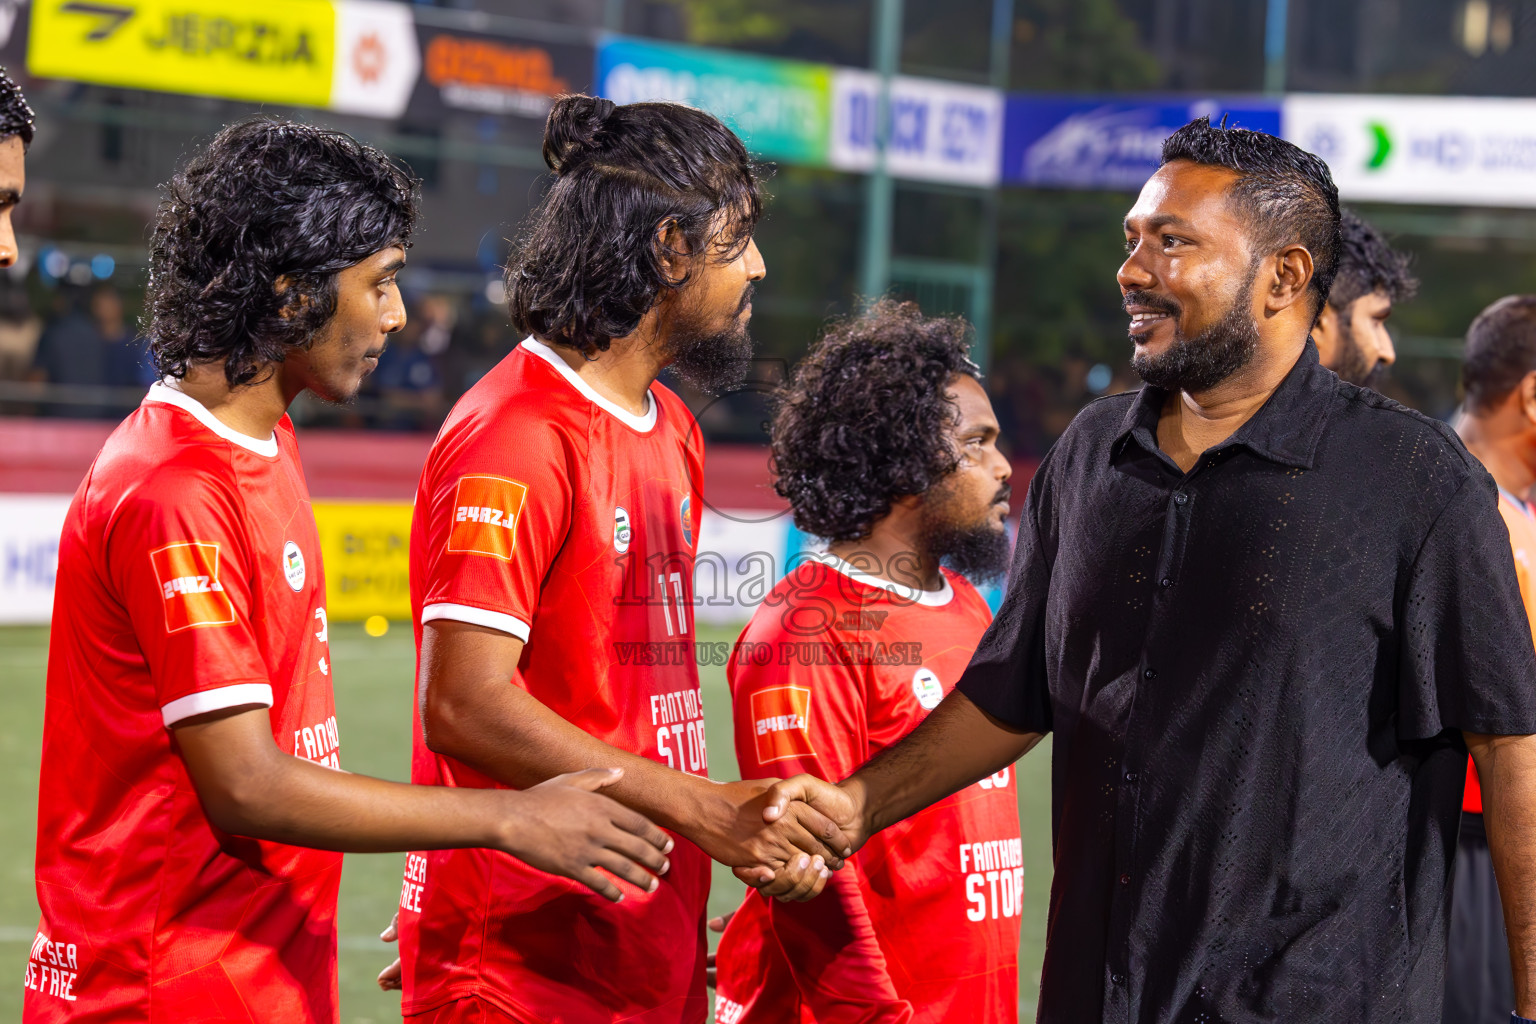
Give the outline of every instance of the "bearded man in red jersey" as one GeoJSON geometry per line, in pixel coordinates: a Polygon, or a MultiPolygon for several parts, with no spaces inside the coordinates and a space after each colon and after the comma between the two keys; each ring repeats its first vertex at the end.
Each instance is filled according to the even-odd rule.
{"type": "MultiPolygon", "coordinates": [[[[830,329],[798,367],[772,427],[776,486],[803,531],[830,541],[827,551],[793,569],[762,602],[729,663],[738,758],[743,777],[803,773],[831,781],[843,779],[916,727],[956,684],[992,617],[971,581],[998,578],[1006,568],[1010,464],[996,448],[999,427],[968,351],[969,327],[958,318],[924,317],[914,304],[886,301],[830,329]]],[[[717,1023],[1016,1021],[1018,1006],[1017,952],[1023,869],[1014,771],[1007,766],[870,839],[816,901],[780,904],[751,892],[727,926],[719,948],[717,1023]]]]}
{"type": "Polygon", "coordinates": [[[337,853],[484,844],[618,899],[614,876],[645,889],[657,886],[669,840],[643,817],[592,791],[618,782],[620,771],[591,771],[523,792],[426,789],[341,772],[319,542],[287,407],[304,390],[330,401],[350,400],[405,316],[396,282],[416,219],[416,183],[380,153],[339,133],[260,117],[228,127],[172,181],[154,233],[149,301],[153,355],[164,379],[110,436],[76,494],[62,532],[48,665],[36,874],[42,916],[25,977],[25,1022],[337,1022],[337,853]]]}
{"type": "Polygon", "coordinates": [[[480,1021],[699,1024],[706,1016],[704,923],[712,856],[773,895],[802,899],[818,892],[847,841],[816,811],[764,825],[766,782],[709,782],[694,644],[693,564],[702,508],[703,439],[685,404],[655,380],[665,366],[706,389],[739,381],[750,357],[750,297],[766,268],[751,237],[762,207],[756,177],[741,140],[715,118],[691,107],[567,96],[553,104],[543,154],[556,179],[526,230],[507,274],[513,322],[527,338],[456,403],[433,446],[419,487],[413,524],[411,585],[419,642],[414,780],[467,788],[523,787],[590,765],[619,765],[626,777],[607,792],[677,835],[671,870],[654,892],[626,888],[623,904],[606,904],[498,853],[422,854],[414,879],[423,889],[399,911],[404,1012],[414,1022],[480,1021]]]}

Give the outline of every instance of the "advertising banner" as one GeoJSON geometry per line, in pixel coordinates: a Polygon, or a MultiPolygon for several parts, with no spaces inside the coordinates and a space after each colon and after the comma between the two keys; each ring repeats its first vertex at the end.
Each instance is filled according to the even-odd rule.
{"type": "Polygon", "coordinates": [[[384,0],[341,0],[334,5],[337,28],[335,58],[329,108],[341,112],[394,120],[404,113],[419,75],[420,59],[415,24],[408,5],[384,0]]]}
{"type": "Polygon", "coordinates": [[[822,167],[827,164],[832,70],[830,66],[693,47],[614,37],[604,42],[598,52],[597,86],[602,96],[619,103],[653,100],[683,102],[709,111],[730,125],[757,156],[822,167]]]}
{"type": "Polygon", "coordinates": [[[1284,99],[1284,137],[1327,160],[1343,199],[1408,203],[1536,207],[1536,99],[1297,94],[1284,99]]]}
{"type": "Polygon", "coordinates": [[[392,620],[411,621],[409,582],[409,546],[412,505],[405,503],[317,502],[313,505],[320,541],[326,581],[328,617],[333,621],[362,621],[375,614],[392,620]]]}
{"type": "Polygon", "coordinates": [[[33,76],[182,94],[317,107],[386,118],[397,117],[404,109],[418,74],[419,52],[409,6],[375,0],[272,0],[256,5],[214,0],[130,0],[83,4],[72,0],[38,0],[31,6],[26,68],[33,76]]]}
{"type": "MultiPolygon", "coordinates": [[[[888,107],[886,166],[892,176],[990,187],[997,184],[1003,136],[1004,97],[997,90],[942,81],[895,76],[891,79],[888,107]]],[[[833,73],[831,164],[838,169],[867,172],[875,167],[877,152],[880,77],[872,72],[839,68],[833,73]]]]}
{"type": "Polygon", "coordinates": [[[0,494],[0,624],[47,623],[51,616],[57,566],[59,537],[72,496],[0,494]]]}
{"type": "Polygon", "coordinates": [[[1197,117],[1208,116],[1218,123],[1225,115],[1227,127],[1241,127],[1278,135],[1281,130],[1280,103],[1259,98],[1233,100],[1203,99],[1194,100],[1127,97],[1086,98],[1016,94],[1008,96],[1002,172],[1003,182],[1036,187],[1118,190],[1138,190],[1158,167],[1162,143],[1174,130],[1197,117]]]}
{"type": "Polygon", "coordinates": [[[543,119],[547,114],[553,97],[565,92],[581,92],[590,90],[595,58],[594,48],[584,45],[546,42],[459,32],[418,25],[421,50],[421,74],[411,98],[409,116],[414,121],[428,124],[454,111],[543,119]]]}

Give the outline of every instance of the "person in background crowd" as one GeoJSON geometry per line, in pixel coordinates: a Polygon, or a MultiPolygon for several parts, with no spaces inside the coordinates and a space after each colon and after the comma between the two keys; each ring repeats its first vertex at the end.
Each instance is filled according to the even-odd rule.
{"type": "Polygon", "coordinates": [[[423,349],[426,327],[413,317],[410,322],[383,354],[375,378],[377,391],[382,407],[376,425],[389,429],[412,430],[434,429],[440,421],[442,413],[442,381],[436,360],[423,349]]]}
{"type": "Polygon", "coordinates": [[[1397,355],[1386,324],[1396,304],[1409,300],[1417,291],[1418,283],[1408,270],[1408,256],[1393,249],[1377,229],[1348,209],[1341,209],[1341,247],[1338,271],[1328,297],[1312,333],[1322,364],[1353,384],[1377,390],[1397,355]]]}
{"type": "MultiPolygon", "coordinates": [[[[1524,497],[1536,482],[1536,294],[1502,298],[1480,313],[1467,332],[1462,369],[1465,400],[1457,429],[1467,448],[1491,474],[1497,486],[1499,510],[1508,529],[1516,575],[1531,629],[1536,630],[1536,514],[1524,497]]],[[[1483,815],[1483,798],[1475,765],[1469,763],[1453,890],[1443,1024],[1482,1024],[1502,1021],[1515,996],[1501,901],[1483,815]]]]}
{"type": "MultiPolygon", "coordinates": [[[[60,288],[55,297],[56,314],[45,326],[36,350],[33,379],[56,385],[68,385],[98,388],[106,384],[107,349],[97,325],[84,305],[85,296],[71,289],[60,288]]],[[[69,401],[55,395],[48,406],[55,416],[93,416],[112,414],[111,406],[98,400],[69,401]]]]}
{"type": "Polygon", "coordinates": [[[104,347],[104,380],[107,385],[127,389],[148,388],[156,379],[153,361],[133,326],[126,316],[122,296],[114,286],[105,282],[92,287],[88,307],[90,316],[104,347]]]}
{"type": "MultiPolygon", "coordinates": [[[[845,777],[910,731],[953,688],[992,617],[972,583],[999,577],[1007,568],[1010,465],[996,447],[999,429],[977,368],[968,357],[969,327],[956,317],[924,317],[914,304],[885,301],[829,329],[795,370],[772,426],[776,488],[790,503],[798,528],[831,542],[826,553],[791,570],[758,608],[729,662],[737,760],[746,779],[806,772],[833,782],[845,777]],[[771,656],[762,661],[742,653],[766,648],[771,656]]],[[[1013,1022],[1018,1014],[1017,949],[1023,878],[1016,786],[1011,768],[1005,768],[879,835],[829,881],[827,893],[809,903],[778,903],[751,891],[727,926],[717,954],[717,1021],[741,1024],[799,1022],[1013,1022]]]]}
{"type": "Polygon", "coordinates": [[[17,381],[26,379],[34,363],[36,350],[43,327],[42,322],[32,307],[25,288],[8,276],[0,280],[0,380],[17,381]]]}

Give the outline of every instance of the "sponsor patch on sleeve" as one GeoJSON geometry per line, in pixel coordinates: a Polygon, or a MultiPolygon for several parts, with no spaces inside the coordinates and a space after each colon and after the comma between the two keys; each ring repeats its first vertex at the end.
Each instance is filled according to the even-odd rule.
{"type": "Polygon", "coordinates": [[[781,686],[756,691],[749,695],[758,763],[763,763],[816,755],[808,735],[811,692],[807,687],[781,686]]]}
{"type": "Polygon", "coordinates": [[[447,545],[448,551],[486,555],[510,561],[515,548],[517,523],[522,511],[527,489],[525,485],[517,481],[489,475],[466,475],[458,480],[453,507],[453,515],[447,545]]]}
{"type": "Polygon", "coordinates": [[[170,544],[152,551],[150,555],[163,598],[167,631],[173,633],[193,627],[232,624],[235,618],[232,604],[219,579],[220,548],[217,543],[190,541],[170,544]]]}

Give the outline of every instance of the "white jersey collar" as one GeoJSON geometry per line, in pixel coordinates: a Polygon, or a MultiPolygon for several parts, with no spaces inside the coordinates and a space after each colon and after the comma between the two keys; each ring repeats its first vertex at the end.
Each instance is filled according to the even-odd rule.
{"type": "Polygon", "coordinates": [[[931,591],[895,582],[859,569],[829,552],[816,552],[811,557],[857,582],[864,585],[885,590],[908,602],[926,606],[939,607],[949,604],[955,594],[947,576],[941,573],[942,586],[939,590],[931,591]]]}
{"type": "Polygon", "coordinates": [[[591,402],[617,418],[632,429],[645,434],[654,428],[657,418],[657,404],[653,395],[647,390],[647,412],[642,416],[636,416],[600,395],[584,380],[550,347],[531,335],[521,343],[521,347],[551,365],[573,387],[591,402]]]}
{"type": "Polygon", "coordinates": [[[273,458],[278,457],[279,449],[275,433],[263,440],[238,432],[221,421],[196,399],[169,385],[168,381],[160,381],[150,386],[146,400],[172,405],[185,410],[211,431],[223,439],[264,457],[273,458]]]}

